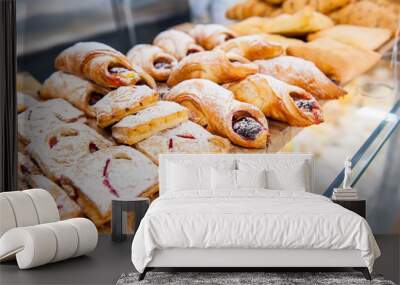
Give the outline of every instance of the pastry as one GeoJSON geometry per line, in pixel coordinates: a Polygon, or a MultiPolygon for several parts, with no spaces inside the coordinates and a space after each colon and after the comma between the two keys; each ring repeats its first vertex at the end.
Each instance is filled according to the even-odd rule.
{"type": "Polygon", "coordinates": [[[28,182],[30,187],[44,189],[48,191],[54,199],[56,203],[60,216],[61,220],[63,220],[82,216],[82,212],[78,204],[67,195],[62,188],[52,181],[46,177],[42,175],[32,175],[28,177],[28,182]]]}
{"type": "Polygon", "coordinates": [[[39,169],[32,161],[29,157],[24,154],[20,152],[18,152],[17,159],[18,157],[17,170],[17,182],[18,190],[23,190],[28,189],[30,188],[28,184],[27,180],[30,175],[39,174],[40,174],[40,170],[39,169]]]}
{"type": "Polygon", "coordinates": [[[64,174],[61,181],[63,187],[68,186],[74,189],[77,194],[77,201],[86,215],[98,226],[110,221],[111,217],[111,203],[113,199],[131,199],[140,195],[147,190],[155,187],[158,183],[158,170],[156,165],[152,162],[143,154],[131,147],[125,146],[115,146],[87,155],[78,161],[75,167],[69,169],[64,174]]]}
{"type": "Polygon", "coordinates": [[[147,108],[135,114],[126,117],[112,127],[112,132],[113,136],[118,142],[131,145],[145,139],[158,132],[175,126],[182,122],[188,120],[188,110],[176,103],[163,101],[159,101],[154,105],[147,108]]]}
{"type": "Polygon", "coordinates": [[[277,8],[271,4],[263,1],[257,0],[245,0],[237,3],[227,9],[225,14],[228,19],[237,20],[242,20],[254,16],[265,17],[270,16],[274,13],[277,8]]]}
{"type": "Polygon", "coordinates": [[[227,88],[232,91],[237,100],[251,104],[259,108],[267,117],[284,122],[292,126],[304,127],[323,122],[322,112],[320,106],[313,96],[305,90],[295,86],[290,85],[271,76],[263,74],[254,74],[239,82],[228,84],[227,88]]]}
{"type": "Polygon", "coordinates": [[[27,151],[38,165],[45,175],[54,181],[57,181],[66,170],[69,167],[75,168],[80,158],[90,153],[112,146],[113,144],[98,134],[92,129],[86,125],[81,123],[73,123],[69,124],[64,124],[48,130],[43,134],[32,141],[27,147],[27,151]]]}
{"type": "Polygon", "coordinates": [[[328,38],[334,40],[353,46],[367,49],[372,50],[376,50],[379,48],[391,38],[391,33],[392,33],[389,29],[377,28],[364,27],[351,25],[338,25],[328,29],[312,34],[308,35],[307,40],[310,41],[320,38],[328,38]]]}
{"type": "Polygon", "coordinates": [[[30,96],[35,99],[39,100],[38,93],[38,92],[41,86],[41,83],[29,73],[27,72],[17,72],[16,81],[16,91],[19,92],[23,93],[30,96]]]}
{"type": "Polygon", "coordinates": [[[262,60],[254,62],[259,65],[259,72],[265,74],[272,76],[287,83],[297,86],[312,94],[315,98],[323,100],[332,99],[336,99],[345,95],[346,91],[333,82],[321,71],[317,68],[313,62],[296,57],[290,56],[282,56],[268,60],[262,60]]]}
{"type": "Polygon", "coordinates": [[[228,53],[234,53],[244,57],[251,61],[259,59],[266,59],[278,56],[284,54],[285,50],[283,46],[279,44],[269,41],[261,34],[257,35],[252,35],[239,37],[228,41],[216,47],[218,49],[228,53]]]}
{"type": "Polygon", "coordinates": [[[101,86],[115,88],[121,86],[141,84],[146,84],[153,88],[156,86],[153,78],[137,66],[132,66],[128,59],[124,55],[112,48],[104,44],[96,42],[80,42],[66,49],[58,55],[55,61],[55,68],[62,71],[73,74],[77,76],[83,77],[96,83],[101,86]]]}
{"type": "Polygon", "coordinates": [[[163,99],[165,95],[169,92],[170,88],[166,83],[162,82],[163,83],[158,83],[156,89],[155,89],[158,94],[159,94],[161,99],[163,99]]]}
{"type": "Polygon", "coordinates": [[[211,81],[203,79],[193,79],[182,82],[170,90],[164,99],[174,101],[186,107],[190,110],[190,119],[206,128],[213,133],[227,138],[235,144],[249,148],[265,148],[267,143],[268,133],[268,124],[262,112],[255,106],[235,100],[233,94],[228,90],[211,81]]]}
{"type": "Polygon", "coordinates": [[[38,102],[39,101],[34,98],[33,97],[21,92],[17,92],[17,113],[20,113],[33,106],[38,103],[38,102]]]}
{"type": "Polygon", "coordinates": [[[94,130],[99,134],[104,137],[108,140],[114,142],[114,138],[112,137],[111,130],[110,128],[102,128],[98,126],[96,118],[88,118],[85,123],[88,126],[94,130]]]}
{"type": "Polygon", "coordinates": [[[70,122],[85,121],[84,113],[74,107],[69,103],[62,99],[53,99],[43,102],[41,102],[30,108],[18,115],[18,137],[22,142],[23,144],[27,144],[35,137],[40,135],[44,132],[55,127],[60,124],[70,122]]]}
{"type": "Polygon", "coordinates": [[[88,117],[95,117],[94,105],[111,90],[98,85],[73,75],[59,71],[52,74],[44,83],[41,88],[39,93],[41,98],[46,99],[61,98],[66,100],[76,107],[84,112],[88,117]]]}
{"type": "Polygon", "coordinates": [[[193,154],[216,153],[225,153],[229,152],[231,145],[228,140],[219,136],[213,135],[206,130],[202,126],[190,121],[186,121],[174,128],[168,129],[158,133],[136,144],[136,148],[148,156],[151,160],[157,164],[159,155],[165,153],[189,153],[193,154]]]}
{"type": "Polygon", "coordinates": [[[195,40],[190,36],[182,31],[174,30],[169,30],[162,32],[155,37],[153,44],[159,47],[176,58],[178,61],[190,54],[198,52],[203,51],[202,47],[196,44],[195,40]]]}
{"type": "Polygon", "coordinates": [[[368,50],[354,47],[326,38],[320,38],[301,46],[288,47],[287,54],[302,58],[314,62],[318,68],[328,76],[334,82],[342,85],[348,82],[352,79],[368,70],[380,60],[381,55],[375,52],[368,50]]]}
{"type": "Polygon", "coordinates": [[[295,0],[287,0],[283,3],[282,7],[284,12],[287,13],[291,14],[296,12],[302,9],[307,6],[313,8],[317,11],[321,13],[325,14],[338,9],[346,5],[352,1],[350,0],[295,0]]]}
{"type": "Polygon", "coordinates": [[[180,61],[178,65],[171,74],[167,82],[168,86],[173,86],[182,81],[194,78],[201,78],[210,80],[220,84],[242,79],[249,75],[257,72],[259,68],[246,59],[236,54],[230,53],[225,53],[216,49],[215,51],[208,51],[196,53],[188,56],[180,61]]]}
{"type": "Polygon", "coordinates": [[[298,39],[285,37],[280,35],[269,34],[265,34],[265,32],[263,35],[266,40],[272,43],[277,44],[278,44],[284,47],[285,51],[289,46],[301,45],[305,43],[304,41],[298,39]]]}
{"type": "Polygon", "coordinates": [[[102,129],[114,123],[131,114],[133,114],[143,109],[156,103],[158,99],[158,93],[146,86],[124,86],[112,91],[99,101],[94,107],[98,124],[102,129]]]}
{"type": "Polygon", "coordinates": [[[236,37],[236,34],[228,28],[224,26],[216,24],[205,24],[207,25],[197,24],[193,29],[189,31],[189,35],[193,37],[197,43],[207,50],[210,50],[221,44],[226,41],[236,37]]]}
{"type": "Polygon", "coordinates": [[[171,55],[162,50],[160,47],[146,44],[141,44],[133,47],[127,54],[129,61],[134,65],[140,66],[157,81],[166,81],[170,74],[173,67],[177,64],[177,60],[171,55]]]}
{"type": "Polygon", "coordinates": [[[362,0],[363,1],[356,2],[356,1],[336,11],[335,11],[328,15],[333,19],[336,24],[345,24],[362,26],[383,28],[391,30],[395,35],[398,23],[399,15],[389,8],[370,1],[362,0]]]}

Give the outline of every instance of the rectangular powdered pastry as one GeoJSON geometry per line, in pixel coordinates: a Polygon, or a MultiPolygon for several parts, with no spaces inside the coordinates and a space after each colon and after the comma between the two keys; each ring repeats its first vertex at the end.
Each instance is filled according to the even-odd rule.
{"type": "Polygon", "coordinates": [[[127,116],[118,123],[113,126],[112,130],[113,136],[118,142],[131,145],[145,139],[158,132],[175,126],[182,122],[187,121],[189,116],[188,109],[174,102],[160,101],[156,104],[141,111],[140,111],[134,115],[127,116]]]}

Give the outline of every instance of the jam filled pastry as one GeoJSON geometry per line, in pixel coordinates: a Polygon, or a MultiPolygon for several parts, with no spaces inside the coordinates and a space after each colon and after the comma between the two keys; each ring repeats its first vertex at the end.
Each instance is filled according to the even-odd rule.
{"type": "Polygon", "coordinates": [[[146,86],[123,86],[109,93],[94,106],[98,125],[102,128],[109,126],[127,116],[136,113],[141,110],[156,103],[158,100],[158,95],[156,91],[146,86]]]}
{"type": "Polygon", "coordinates": [[[31,96],[21,92],[17,92],[17,113],[20,113],[33,106],[39,102],[39,101],[31,96]]]}
{"type": "Polygon", "coordinates": [[[75,167],[69,169],[63,175],[61,183],[64,188],[73,188],[77,196],[76,200],[86,215],[93,220],[96,225],[99,226],[111,220],[111,204],[113,199],[131,199],[140,195],[144,192],[157,187],[158,183],[158,170],[156,165],[143,154],[131,147],[125,146],[114,146],[109,148],[100,150],[86,156],[79,160],[75,167]]]}
{"type": "MultiPolygon", "coordinates": [[[[268,75],[260,74],[252,75],[241,81],[236,83],[232,83],[226,86],[230,90],[234,93],[235,98],[240,101],[248,103],[258,107],[267,117],[287,123],[292,126],[304,127],[323,122],[322,112],[319,104],[311,94],[300,88],[286,83],[268,75]]],[[[253,121],[247,120],[241,124],[248,124],[253,126],[250,131],[256,130],[257,126],[255,126],[253,121]]],[[[238,126],[241,127],[240,122],[238,126]]]]}
{"type": "Polygon", "coordinates": [[[234,53],[244,57],[251,61],[261,59],[267,59],[279,56],[285,53],[285,48],[281,45],[267,40],[264,35],[250,35],[248,36],[244,36],[232,39],[216,47],[218,49],[228,53],[234,53]]]}
{"type": "Polygon", "coordinates": [[[288,83],[302,88],[313,95],[315,98],[323,100],[336,99],[345,95],[346,95],[346,91],[330,80],[313,62],[305,60],[301,58],[289,56],[282,56],[267,60],[262,60],[254,62],[259,65],[259,72],[265,74],[269,75],[288,83]]]}
{"type": "Polygon", "coordinates": [[[168,129],[158,133],[136,144],[136,148],[148,156],[151,160],[157,164],[159,155],[165,153],[187,153],[191,154],[218,153],[225,153],[229,152],[231,145],[228,140],[219,136],[213,135],[201,126],[191,121],[187,121],[174,128],[168,129]]]}
{"type": "Polygon", "coordinates": [[[52,129],[46,130],[48,131],[34,140],[27,146],[27,151],[37,164],[45,175],[54,181],[57,181],[66,170],[66,169],[71,167],[74,168],[78,165],[78,160],[82,157],[88,154],[113,145],[114,144],[104,138],[86,125],[81,123],[72,123],[70,124],[64,124],[52,129]]]}
{"type": "Polygon", "coordinates": [[[268,132],[268,123],[260,109],[250,104],[241,102],[234,99],[233,93],[226,89],[211,81],[202,79],[193,79],[182,82],[170,90],[164,99],[174,101],[186,107],[190,110],[190,119],[206,128],[211,132],[227,138],[233,143],[237,145],[249,148],[265,148],[267,144],[268,132]]]}
{"type": "Polygon", "coordinates": [[[126,117],[112,127],[112,135],[118,142],[130,145],[134,144],[149,137],[154,134],[160,131],[177,126],[180,123],[188,120],[189,112],[186,108],[173,102],[160,101],[153,105],[133,115],[130,115],[126,117]]]}
{"type": "Polygon", "coordinates": [[[94,106],[101,98],[107,94],[110,90],[76,76],[59,71],[57,71],[50,76],[43,84],[39,92],[40,97],[44,99],[62,98],[66,100],[76,107],[84,112],[88,117],[95,117],[95,113],[94,106]]]}
{"type": "Polygon", "coordinates": [[[166,83],[162,82],[158,82],[156,89],[155,89],[160,96],[161,99],[163,99],[165,95],[169,92],[170,88],[166,83]]]}
{"type": "Polygon", "coordinates": [[[190,36],[182,31],[174,30],[169,30],[162,32],[155,37],[153,44],[159,47],[166,52],[173,56],[178,60],[180,60],[190,54],[198,52],[203,51],[202,47],[196,44],[195,40],[190,36]]]}
{"type": "Polygon", "coordinates": [[[211,80],[219,84],[226,83],[242,79],[249,75],[257,73],[258,69],[257,65],[253,64],[245,58],[233,53],[225,53],[219,50],[209,51],[196,53],[188,56],[180,61],[177,67],[172,72],[167,82],[168,86],[173,86],[184,80],[199,78],[211,80]]]}
{"type": "Polygon", "coordinates": [[[18,186],[18,190],[23,190],[32,188],[28,185],[27,179],[32,175],[39,174],[41,173],[39,169],[32,161],[27,155],[23,154],[23,152],[18,152],[17,174],[18,186]]]}
{"type": "Polygon", "coordinates": [[[197,24],[193,29],[189,31],[189,35],[193,37],[197,43],[207,50],[210,50],[223,43],[227,41],[236,37],[236,33],[224,26],[216,24],[205,24],[207,25],[197,24]]]}
{"type": "Polygon", "coordinates": [[[66,49],[58,55],[55,61],[55,65],[56,69],[82,77],[92,81],[103,87],[115,88],[121,86],[141,84],[145,84],[155,88],[155,83],[153,78],[137,66],[132,66],[128,59],[124,55],[112,48],[104,44],[95,42],[80,42],[66,49]]]}
{"type": "Polygon", "coordinates": [[[157,81],[166,81],[170,74],[173,67],[177,65],[177,60],[171,55],[162,50],[161,48],[156,46],[145,44],[141,44],[133,47],[127,54],[128,58],[132,64],[140,66],[157,81]]]}

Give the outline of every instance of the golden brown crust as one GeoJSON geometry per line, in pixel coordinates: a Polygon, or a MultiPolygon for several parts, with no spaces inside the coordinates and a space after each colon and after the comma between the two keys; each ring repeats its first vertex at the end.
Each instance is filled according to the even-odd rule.
{"type": "Polygon", "coordinates": [[[210,80],[220,84],[242,79],[245,77],[258,71],[258,67],[250,62],[246,59],[237,55],[216,50],[217,51],[209,51],[192,54],[181,60],[178,65],[171,74],[167,82],[168,86],[173,86],[182,81],[195,78],[201,78],[210,80]]]}
{"type": "Polygon", "coordinates": [[[252,35],[239,37],[228,41],[215,48],[223,51],[237,54],[246,58],[251,61],[259,59],[267,59],[275,57],[281,55],[285,53],[285,49],[282,45],[272,42],[268,41],[266,37],[262,34],[257,35],[252,35]]]}
{"type": "Polygon", "coordinates": [[[197,43],[207,50],[211,50],[217,46],[237,36],[235,32],[232,31],[228,28],[224,26],[216,24],[210,24],[202,25],[200,24],[195,26],[192,30],[189,31],[189,35],[193,37],[197,43]]]}
{"type": "Polygon", "coordinates": [[[265,2],[257,0],[244,0],[246,1],[241,1],[235,4],[227,9],[225,14],[228,19],[237,20],[243,20],[247,18],[255,16],[264,17],[271,16],[278,8],[272,4],[265,2]]]}
{"type": "Polygon", "coordinates": [[[176,86],[166,95],[165,99],[177,102],[186,107],[190,110],[190,119],[199,124],[206,127],[211,132],[227,138],[235,144],[250,148],[265,148],[267,143],[268,133],[268,124],[262,112],[257,108],[249,104],[240,102],[234,99],[232,92],[208,80],[200,79],[191,79],[183,82],[176,86]],[[233,126],[234,120],[244,116],[248,116],[255,120],[260,125],[261,130],[254,139],[248,139],[243,137],[234,131],[233,126]]]}
{"type": "Polygon", "coordinates": [[[228,84],[227,88],[232,91],[237,100],[251,104],[257,107],[268,117],[277,120],[285,122],[292,126],[304,127],[323,122],[322,113],[321,109],[318,103],[311,94],[302,89],[279,80],[264,74],[254,74],[239,82],[228,84]],[[309,109],[300,108],[296,103],[296,100],[306,101],[313,107],[309,109]]]}
{"type": "Polygon", "coordinates": [[[307,6],[314,8],[317,11],[325,14],[331,12],[344,6],[351,2],[351,0],[297,0],[286,0],[282,5],[284,12],[289,13],[294,13],[302,9],[307,6]]]}
{"type": "Polygon", "coordinates": [[[127,54],[127,57],[132,64],[140,66],[157,81],[166,81],[171,73],[173,67],[177,64],[177,60],[171,55],[162,50],[161,48],[156,46],[145,44],[135,45],[127,54]]]}
{"type": "Polygon", "coordinates": [[[262,60],[254,62],[259,65],[260,73],[266,74],[293,85],[300,87],[310,93],[315,97],[322,100],[332,99],[336,99],[345,95],[346,91],[330,80],[323,72],[319,70],[313,62],[305,60],[301,58],[289,56],[283,56],[268,60],[262,60]]]}

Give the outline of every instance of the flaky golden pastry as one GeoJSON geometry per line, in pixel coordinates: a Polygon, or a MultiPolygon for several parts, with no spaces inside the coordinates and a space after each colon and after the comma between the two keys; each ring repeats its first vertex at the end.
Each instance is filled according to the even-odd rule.
{"type": "Polygon", "coordinates": [[[141,68],[137,66],[132,66],[129,61],[124,55],[112,48],[104,44],[96,42],[80,42],[66,49],[58,55],[55,61],[55,65],[56,69],[82,77],[92,81],[104,87],[116,87],[143,83],[148,85],[153,88],[155,85],[154,79],[141,68]]]}
{"type": "Polygon", "coordinates": [[[38,103],[39,101],[35,99],[35,98],[31,96],[21,92],[17,92],[17,113],[20,113],[31,107],[32,107],[38,103]]]}
{"type": "Polygon", "coordinates": [[[134,46],[127,54],[127,57],[133,65],[138,65],[140,66],[157,81],[166,81],[170,74],[173,67],[177,64],[177,60],[171,55],[162,50],[161,48],[153,45],[143,44],[134,46]]]}
{"type": "Polygon", "coordinates": [[[285,49],[285,50],[290,46],[301,45],[305,43],[304,41],[294,38],[285,37],[280,35],[268,34],[263,34],[264,36],[268,41],[282,45],[285,49]]]}
{"type": "Polygon", "coordinates": [[[257,16],[262,17],[271,16],[278,8],[266,2],[257,0],[245,0],[237,3],[227,9],[225,14],[228,19],[237,20],[242,20],[250,17],[257,16]]]}
{"type": "Polygon", "coordinates": [[[352,1],[350,0],[286,0],[282,5],[284,12],[289,13],[294,13],[302,9],[307,6],[313,8],[317,11],[325,14],[340,8],[346,5],[352,1]]]}
{"type": "Polygon", "coordinates": [[[167,82],[168,86],[173,86],[182,81],[195,78],[201,78],[210,80],[220,84],[242,79],[245,77],[258,71],[258,67],[246,59],[238,55],[231,53],[225,53],[222,51],[216,50],[214,51],[208,51],[191,54],[180,61],[178,65],[171,74],[167,82]]]}
{"type": "Polygon", "coordinates": [[[201,79],[193,79],[184,81],[173,88],[165,97],[166,100],[170,100],[178,103],[186,107],[190,110],[190,119],[195,122],[207,128],[210,132],[227,138],[235,144],[250,148],[265,148],[267,144],[268,132],[268,125],[264,115],[258,108],[252,105],[235,100],[233,94],[228,90],[209,80],[201,79]]]}
{"type": "Polygon", "coordinates": [[[296,57],[290,56],[283,56],[272,59],[256,61],[255,63],[259,65],[259,72],[265,74],[272,76],[278,79],[301,88],[312,94],[315,98],[324,100],[331,99],[336,99],[345,95],[346,91],[330,80],[323,72],[319,70],[313,62],[296,57]]]}
{"type": "Polygon", "coordinates": [[[257,107],[268,117],[285,122],[292,126],[304,127],[323,122],[323,118],[321,109],[318,103],[312,95],[304,90],[296,86],[290,85],[271,76],[263,74],[254,74],[239,82],[227,84],[227,88],[232,91],[237,100],[251,104],[257,107]]]}
{"type": "Polygon", "coordinates": [[[178,61],[190,54],[198,52],[203,51],[202,47],[196,44],[195,40],[190,36],[184,32],[176,30],[169,30],[162,32],[155,37],[153,44],[159,47],[176,58],[178,61]]]}
{"type": "Polygon", "coordinates": [[[319,69],[327,75],[330,79],[339,84],[344,84],[348,82],[352,79],[368,70],[380,60],[381,55],[375,52],[360,48],[353,47],[327,38],[321,38],[310,42],[302,46],[294,46],[288,48],[287,53],[294,56],[303,58],[310,61],[314,62],[319,69]]]}
{"type": "Polygon", "coordinates": [[[236,37],[237,35],[232,31],[226,27],[221,25],[215,24],[207,24],[203,25],[198,23],[193,29],[189,31],[189,35],[193,37],[197,43],[207,50],[210,50],[221,44],[226,41],[236,37]]]}
{"type": "Polygon", "coordinates": [[[98,85],[73,75],[59,71],[52,74],[43,84],[39,92],[41,98],[46,99],[61,98],[66,100],[76,107],[84,112],[88,117],[95,117],[94,105],[111,90],[98,85]]]}
{"type": "Polygon", "coordinates": [[[216,47],[216,49],[221,50],[225,52],[234,53],[244,57],[251,61],[259,59],[267,59],[275,57],[284,54],[285,50],[283,46],[277,43],[271,42],[266,39],[262,33],[257,35],[252,35],[239,37],[228,41],[216,47]]]}

